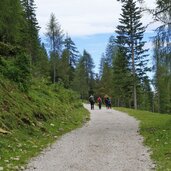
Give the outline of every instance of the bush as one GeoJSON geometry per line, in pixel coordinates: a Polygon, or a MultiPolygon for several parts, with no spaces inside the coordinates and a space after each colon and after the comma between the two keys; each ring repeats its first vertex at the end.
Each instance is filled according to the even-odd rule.
{"type": "MultiPolygon", "coordinates": [[[[18,49],[18,51],[18,53],[16,48],[14,48],[12,50],[12,46],[10,46],[6,45],[6,49],[4,50],[3,54],[7,55],[11,54],[15,56],[8,57],[0,56],[0,71],[4,77],[5,77],[16,82],[21,90],[24,91],[28,91],[29,86],[30,88],[31,78],[31,71],[30,58],[22,49],[18,49]]],[[[2,47],[2,43],[1,42],[0,47],[2,47]]]]}

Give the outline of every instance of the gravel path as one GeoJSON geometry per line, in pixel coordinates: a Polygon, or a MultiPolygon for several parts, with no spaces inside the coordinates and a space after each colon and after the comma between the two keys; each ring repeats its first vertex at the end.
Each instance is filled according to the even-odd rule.
{"type": "MultiPolygon", "coordinates": [[[[39,157],[35,158],[29,163],[27,171],[150,171],[154,166],[149,156],[148,149],[142,145],[143,138],[138,134],[138,122],[133,118],[124,113],[108,109],[103,108],[100,111],[96,106],[94,110],[91,111],[91,121],[81,128],[68,133],[63,136],[54,144],[43,152],[39,157]]],[[[90,105],[85,105],[86,108],[90,110],[90,105]]]]}

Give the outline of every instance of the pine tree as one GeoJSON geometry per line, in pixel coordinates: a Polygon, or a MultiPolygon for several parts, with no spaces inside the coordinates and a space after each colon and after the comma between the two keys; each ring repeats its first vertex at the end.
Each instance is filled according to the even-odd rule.
{"type": "Polygon", "coordinates": [[[107,62],[109,65],[110,66],[112,66],[113,59],[117,51],[116,41],[114,36],[110,36],[106,49],[106,53],[105,54],[107,62]]]}
{"type": "Polygon", "coordinates": [[[83,54],[83,58],[86,74],[87,83],[89,86],[89,91],[93,91],[94,87],[94,74],[93,70],[95,66],[94,65],[93,59],[92,58],[90,54],[85,50],[84,50],[83,54]]]}
{"type": "Polygon", "coordinates": [[[112,67],[110,66],[110,62],[105,58],[103,65],[103,71],[101,76],[100,85],[101,92],[103,96],[107,94],[107,95],[111,96],[112,94],[112,88],[113,90],[112,83],[112,67]]]}
{"type": "Polygon", "coordinates": [[[143,35],[145,31],[145,29],[142,25],[141,20],[140,22],[141,17],[141,13],[140,8],[136,7],[136,3],[132,0],[125,0],[125,1],[122,6],[122,12],[120,20],[119,18],[120,23],[121,24],[117,26],[116,34],[117,32],[117,42],[118,46],[123,48],[126,53],[126,56],[129,63],[129,66],[132,72],[133,90],[134,108],[137,109],[137,85],[138,79],[139,79],[143,78],[148,70],[146,57],[149,56],[145,53],[148,51],[143,49],[145,43],[143,40],[143,35]]]}
{"type": "Polygon", "coordinates": [[[154,66],[155,72],[154,83],[156,91],[156,93],[157,105],[156,104],[157,109],[154,109],[158,112],[165,113],[170,113],[171,111],[171,100],[170,102],[171,96],[171,51],[168,43],[165,43],[169,40],[166,35],[165,33],[163,38],[163,32],[158,32],[157,36],[155,36],[154,41],[154,66]]]}
{"type": "Polygon", "coordinates": [[[50,65],[47,52],[45,47],[44,43],[42,43],[40,48],[38,50],[39,57],[39,61],[36,62],[33,67],[33,75],[36,77],[48,77],[50,73],[50,65]]]}
{"type": "Polygon", "coordinates": [[[52,76],[53,83],[55,83],[57,81],[57,77],[58,71],[57,72],[60,56],[62,52],[63,40],[63,32],[61,28],[61,27],[57,21],[57,20],[54,14],[52,13],[50,17],[50,20],[48,24],[47,25],[47,31],[46,35],[49,40],[50,50],[51,48],[50,53],[50,55],[53,69],[52,76]]]}
{"type": "Polygon", "coordinates": [[[69,53],[69,63],[70,67],[75,68],[78,61],[79,53],[75,44],[72,40],[70,36],[69,38],[68,34],[66,38],[64,41],[65,50],[66,49],[67,49],[69,53]]]}
{"type": "Polygon", "coordinates": [[[87,99],[88,97],[89,86],[87,80],[87,75],[86,71],[85,64],[83,57],[83,55],[79,60],[79,61],[76,68],[74,79],[72,83],[72,89],[79,93],[82,99],[87,99]]]}
{"type": "Polygon", "coordinates": [[[100,60],[99,73],[99,75],[100,79],[101,79],[103,72],[105,60],[106,57],[105,57],[104,53],[103,53],[100,60]]]}
{"type": "Polygon", "coordinates": [[[15,1],[7,0],[1,0],[0,3],[0,37],[0,41],[5,43],[9,43],[13,45],[22,45],[21,40],[23,35],[22,34],[22,30],[24,23],[25,23],[24,18],[22,14],[22,7],[20,3],[20,0],[13,0],[15,1]]]}
{"type": "Polygon", "coordinates": [[[39,29],[39,28],[35,12],[36,7],[34,1],[35,0],[21,0],[21,1],[23,8],[24,12],[24,16],[26,19],[26,24],[24,32],[25,34],[25,41],[23,42],[25,47],[28,51],[32,58],[32,63],[34,64],[39,61],[38,55],[39,56],[38,52],[40,47],[41,47],[38,33],[39,29]]]}
{"type": "Polygon", "coordinates": [[[71,83],[70,82],[70,71],[69,58],[69,54],[68,50],[65,49],[62,54],[59,65],[59,72],[60,70],[59,75],[59,77],[64,85],[65,88],[69,88],[71,83]]]}
{"type": "Polygon", "coordinates": [[[116,55],[113,61],[113,88],[113,92],[112,92],[115,99],[115,105],[118,106],[131,107],[132,103],[131,96],[132,98],[131,82],[131,78],[130,80],[131,74],[130,70],[128,67],[128,62],[126,57],[125,59],[125,55],[124,52],[120,49],[118,48],[116,55]]]}
{"type": "Polygon", "coordinates": [[[94,83],[95,85],[94,77],[94,73],[93,71],[94,67],[94,63],[92,58],[90,54],[85,50],[84,49],[83,55],[82,55],[76,68],[75,75],[72,86],[74,90],[75,90],[80,93],[81,97],[85,99],[85,98],[87,99],[90,93],[94,93],[94,83]]]}

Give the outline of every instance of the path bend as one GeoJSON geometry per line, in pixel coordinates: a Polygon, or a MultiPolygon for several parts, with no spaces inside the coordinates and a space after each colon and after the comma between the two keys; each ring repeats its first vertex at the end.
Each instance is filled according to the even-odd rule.
{"type": "Polygon", "coordinates": [[[147,148],[143,146],[143,138],[139,135],[138,130],[139,123],[135,118],[131,117],[124,113],[109,109],[102,108],[100,111],[96,106],[94,110],[90,110],[90,105],[84,105],[91,113],[91,120],[82,127],[64,135],[55,143],[50,147],[45,150],[41,155],[37,157],[32,159],[28,165],[28,168],[24,171],[151,171],[154,166],[150,158],[149,153],[147,148]]]}

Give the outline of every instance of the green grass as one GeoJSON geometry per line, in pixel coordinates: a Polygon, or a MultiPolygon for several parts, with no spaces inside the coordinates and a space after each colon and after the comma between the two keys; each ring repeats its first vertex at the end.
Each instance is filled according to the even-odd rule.
{"type": "Polygon", "coordinates": [[[143,136],[145,138],[144,143],[151,148],[152,152],[151,158],[155,161],[156,165],[156,170],[159,171],[171,171],[171,115],[165,114],[161,114],[144,111],[130,109],[122,108],[114,108],[117,110],[125,112],[132,116],[136,117],[140,122],[140,132],[143,136]]]}
{"type": "Polygon", "coordinates": [[[82,104],[79,100],[77,95],[73,92],[65,89],[59,85],[50,85],[44,80],[38,80],[33,82],[30,91],[26,94],[21,92],[14,83],[4,79],[0,79],[0,128],[4,130],[11,132],[7,134],[0,133],[0,167],[5,171],[21,170],[27,163],[30,158],[37,155],[46,147],[57,139],[63,134],[72,130],[79,127],[89,119],[89,115],[88,111],[83,108],[82,104]]]}

